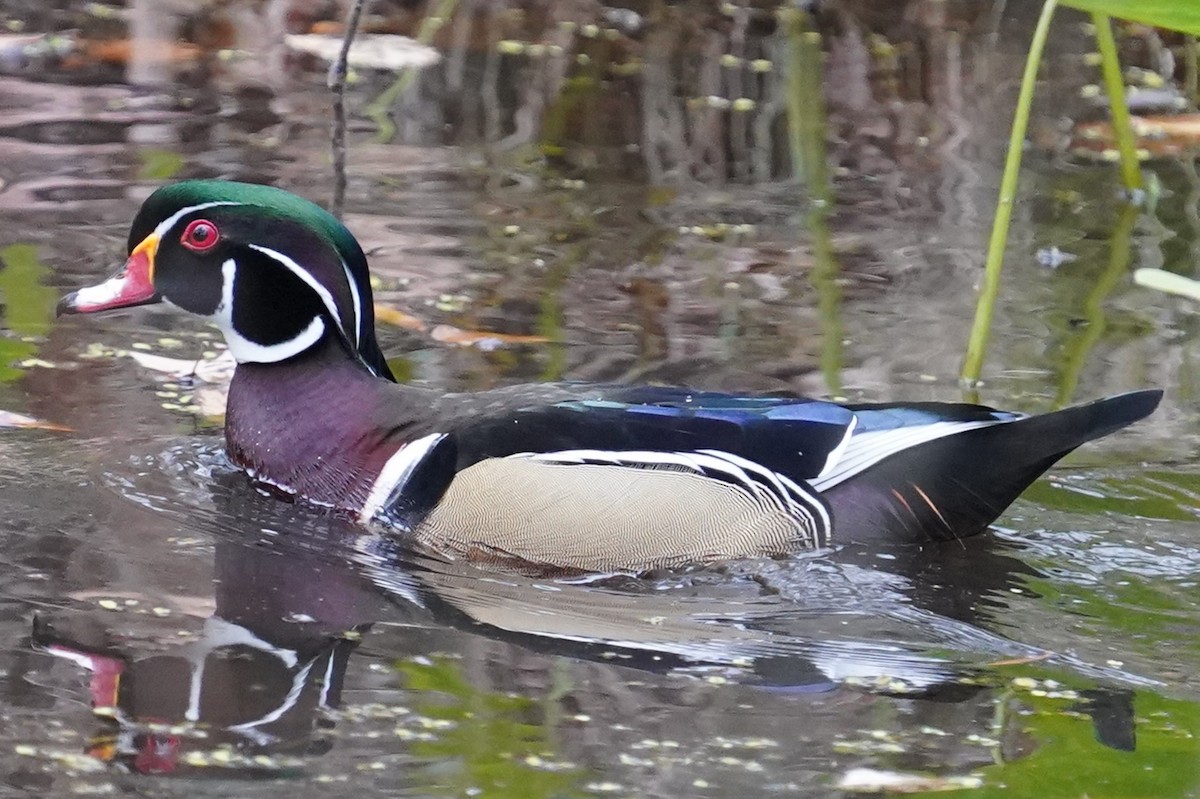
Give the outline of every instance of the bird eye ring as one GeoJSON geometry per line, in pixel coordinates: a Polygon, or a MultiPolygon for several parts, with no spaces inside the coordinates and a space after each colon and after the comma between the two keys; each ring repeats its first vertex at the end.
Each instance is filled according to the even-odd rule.
{"type": "Polygon", "coordinates": [[[198,219],[189,223],[183,232],[181,238],[181,244],[193,252],[202,253],[209,251],[216,245],[220,237],[219,232],[215,224],[205,219],[198,219]]]}

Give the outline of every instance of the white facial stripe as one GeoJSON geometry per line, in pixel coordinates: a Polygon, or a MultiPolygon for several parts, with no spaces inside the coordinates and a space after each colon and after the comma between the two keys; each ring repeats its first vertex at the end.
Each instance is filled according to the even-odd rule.
{"type": "Polygon", "coordinates": [[[328,290],[323,286],[306,270],[285,254],[256,244],[248,244],[249,247],[270,257],[292,272],[316,292],[339,327],[344,337],[357,347],[358,339],[356,330],[354,335],[350,334],[338,310],[334,299],[328,290]]]}
{"type": "Polygon", "coordinates": [[[306,350],[318,342],[325,333],[325,326],[322,319],[318,316],[313,318],[309,325],[295,337],[288,341],[266,346],[248,340],[231,328],[223,328],[223,333],[230,351],[238,362],[275,363],[294,356],[306,350]]]}
{"type": "Polygon", "coordinates": [[[186,207],[178,211],[174,214],[161,222],[154,230],[154,234],[162,239],[180,219],[194,212],[217,206],[232,206],[243,205],[244,203],[229,201],[215,201],[186,207]]]}
{"type": "Polygon", "coordinates": [[[347,264],[343,260],[342,265],[352,298],[354,309],[354,319],[353,342],[356,349],[359,345],[364,332],[362,329],[362,314],[361,301],[357,286],[347,264]]]}
{"type": "Polygon", "coordinates": [[[235,329],[233,322],[233,290],[237,266],[233,259],[228,259],[222,265],[222,297],[221,302],[211,318],[222,331],[230,351],[238,362],[274,363],[295,356],[317,343],[325,333],[325,325],[321,316],[315,316],[304,330],[290,340],[270,345],[264,345],[248,340],[235,329]]]}

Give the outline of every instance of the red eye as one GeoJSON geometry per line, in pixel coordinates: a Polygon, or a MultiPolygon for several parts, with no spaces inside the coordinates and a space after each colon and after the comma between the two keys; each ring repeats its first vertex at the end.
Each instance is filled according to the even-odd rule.
{"type": "Polygon", "coordinates": [[[217,227],[211,221],[199,219],[189,223],[181,235],[181,243],[190,250],[199,253],[203,253],[212,249],[217,243],[220,237],[217,227]]]}

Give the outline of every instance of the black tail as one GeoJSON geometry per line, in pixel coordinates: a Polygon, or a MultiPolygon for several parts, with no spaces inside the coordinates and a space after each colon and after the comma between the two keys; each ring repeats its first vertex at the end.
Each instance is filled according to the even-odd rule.
{"type": "Polygon", "coordinates": [[[1163,393],[1155,389],[1119,395],[1051,413],[951,435],[899,452],[824,493],[832,509],[835,542],[913,541],[960,538],[976,534],[988,526],[1035,480],[1061,458],[1080,445],[1120,429],[1149,415],[1157,406],[1163,393]]]}

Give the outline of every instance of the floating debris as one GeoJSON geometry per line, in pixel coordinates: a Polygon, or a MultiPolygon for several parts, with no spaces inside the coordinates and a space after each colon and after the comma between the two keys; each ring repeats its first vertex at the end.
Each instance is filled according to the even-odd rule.
{"type": "Polygon", "coordinates": [[[1055,270],[1060,266],[1077,261],[1078,255],[1061,250],[1056,246],[1052,246],[1047,248],[1040,248],[1036,253],[1036,259],[1039,264],[1055,270]]]}
{"type": "Polygon", "coordinates": [[[1151,268],[1138,268],[1133,275],[1133,280],[1137,285],[1188,298],[1200,302],[1200,281],[1196,280],[1164,270],[1151,268]]]}
{"type": "Polygon", "coordinates": [[[252,767],[260,770],[275,771],[292,770],[301,768],[306,764],[303,759],[290,756],[244,755],[229,748],[222,747],[207,751],[196,750],[185,753],[180,760],[187,765],[196,768],[247,768],[252,767]]]}
{"type": "Polygon", "coordinates": [[[67,774],[72,775],[102,771],[107,769],[107,764],[101,760],[73,750],[42,747],[25,744],[19,744],[14,747],[14,751],[18,756],[39,758],[53,762],[67,774]]]}
{"type": "Polygon", "coordinates": [[[0,428],[38,429],[59,432],[73,432],[72,428],[40,420],[20,414],[0,410],[0,428]]]}
{"type": "Polygon", "coordinates": [[[470,297],[463,295],[457,295],[443,294],[438,297],[436,301],[428,301],[438,310],[449,313],[457,313],[463,311],[466,307],[470,297]]]}
{"type": "Polygon", "coordinates": [[[509,334],[481,331],[466,330],[450,325],[443,324],[435,327],[430,334],[433,339],[441,343],[452,344],[460,346],[473,346],[486,351],[490,351],[506,345],[541,344],[549,341],[548,337],[537,335],[527,335],[509,334]]]}
{"type": "Polygon", "coordinates": [[[833,741],[832,747],[835,752],[846,754],[880,754],[887,753],[896,754],[906,752],[907,748],[889,733],[878,731],[872,731],[867,739],[852,740],[842,739],[833,741]]]}
{"type": "Polygon", "coordinates": [[[585,790],[597,793],[617,793],[625,790],[624,786],[618,783],[612,782],[591,782],[584,786],[585,790]]]}
{"type": "Polygon", "coordinates": [[[288,623],[306,624],[315,622],[317,619],[309,614],[298,612],[293,612],[284,616],[283,620],[288,623]]]}
{"type": "Polygon", "coordinates": [[[889,792],[894,793],[914,793],[930,791],[944,791],[977,788],[982,786],[982,779],[975,776],[958,776],[944,777],[914,773],[881,770],[863,767],[851,769],[842,776],[836,786],[842,790],[865,793],[889,792]]]}
{"type": "Polygon", "coordinates": [[[425,332],[427,328],[426,324],[420,319],[396,308],[379,304],[374,304],[374,311],[377,322],[408,330],[419,332],[425,332]]]}
{"type": "Polygon", "coordinates": [[[17,366],[22,369],[38,368],[47,369],[54,369],[59,368],[58,364],[38,358],[30,358],[19,362],[17,366]]]}
{"type": "Polygon", "coordinates": [[[184,359],[167,357],[139,351],[130,351],[126,354],[144,368],[170,375],[177,378],[195,378],[207,383],[218,384],[228,383],[231,379],[236,363],[233,355],[226,350],[220,354],[212,353],[212,357],[202,357],[198,359],[184,359]]]}
{"type": "MultiPolygon", "coordinates": [[[[1179,114],[1173,115],[1132,117],[1131,122],[1140,159],[1185,157],[1200,144],[1200,114],[1179,114]]],[[[1076,125],[1070,147],[1075,154],[1109,159],[1109,152],[1115,152],[1116,144],[1111,125],[1107,122],[1089,122],[1076,125]]]]}
{"type": "MultiPolygon", "coordinates": [[[[441,56],[437,50],[409,37],[392,34],[360,34],[353,40],[346,63],[353,69],[374,69],[396,72],[411,68],[423,68],[439,63],[441,56]]],[[[342,35],[333,36],[318,34],[291,34],[284,37],[285,46],[294,51],[307,53],[331,64],[338,58],[343,40],[342,35]]]]}

